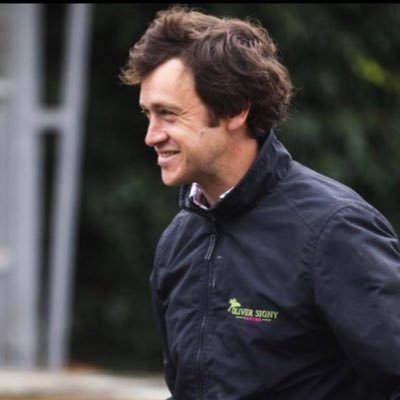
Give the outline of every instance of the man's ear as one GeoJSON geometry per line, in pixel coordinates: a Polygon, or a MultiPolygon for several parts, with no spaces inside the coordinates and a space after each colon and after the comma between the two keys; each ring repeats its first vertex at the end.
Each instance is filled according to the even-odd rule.
{"type": "Polygon", "coordinates": [[[244,109],[239,113],[232,117],[228,118],[227,125],[227,129],[230,131],[234,131],[243,127],[246,123],[247,118],[250,110],[250,105],[244,109]]]}

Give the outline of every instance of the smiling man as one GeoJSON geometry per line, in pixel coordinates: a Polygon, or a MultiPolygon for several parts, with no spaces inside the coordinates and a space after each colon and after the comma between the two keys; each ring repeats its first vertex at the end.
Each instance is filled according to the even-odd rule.
{"type": "Polygon", "coordinates": [[[133,47],[122,77],[125,83],[140,86],[140,105],[149,122],[145,143],[156,151],[163,182],[171,186],[181,185],[179,204],[182,209],[164,232],[158,244],[150,281],[156,318],[163,343],[166,379],[173,400],[367,400],[400,399],[400,245],[393,228],[381,214],[351,189],[296,162],[275,135],[274,128],[285,117],[290,102],[292,87],[287,70],[277,59],[276,47],[266,30],[256,23],[207,15],[184,7],[176,6],[160,12],[142,37],[133,47]]]}

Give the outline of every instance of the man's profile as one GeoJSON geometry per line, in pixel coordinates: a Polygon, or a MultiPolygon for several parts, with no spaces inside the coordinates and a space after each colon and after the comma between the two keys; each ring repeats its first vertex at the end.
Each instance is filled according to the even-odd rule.
{"type": "Polygon", "coordinates": [[[156,318],[163,343],[166,380],[174,400],[361,400],[400,399],[400,244],[395,232],[385,217],[350,188],[295,161],[273,130],[286,116],[292,94],[292,85],[288,71],[278,59],[276,46],[266,30],[257,23],[231,18],[218,18],[178,5],[159,12],[142,37],[133,47],[122,76],[125,83],[140,86],[140,106],[149,120],[145,143],[156,151],[162,179],[166,185],[181,187],[179,201],[181,210],[163,233],[157,247],[151,279],[152,294],[156,318]]]}

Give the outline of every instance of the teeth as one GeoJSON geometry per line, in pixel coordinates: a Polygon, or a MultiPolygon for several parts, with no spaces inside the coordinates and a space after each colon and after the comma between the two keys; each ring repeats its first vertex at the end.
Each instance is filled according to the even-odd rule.
{"type": "Polygon", "coordinates": [[[160,156],[163,157],[167,157],[172,156],[178,153],[179,152],[175,152],[171,151],[172,152],[166,152],[160,153],[160,156]]]}

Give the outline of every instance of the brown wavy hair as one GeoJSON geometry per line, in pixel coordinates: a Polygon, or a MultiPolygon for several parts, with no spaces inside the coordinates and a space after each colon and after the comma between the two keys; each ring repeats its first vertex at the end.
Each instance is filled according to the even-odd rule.
{"type": "Polygon", "coordinates": [[[132,85],[140,84],[145,77],[161,64],[172,58],[180,58],[193,73],[196,92],[207,108],[210,116],[210,125],[217,125],[220,118],[232,117],[251,106],[247,122],[251,136],[262,141],[278,123],[286,117],[292,94],[292,85],[287,69],[278,60],[276,46],[265,28],[256,20],[243,20],[232,18],[218,18],[177,4],[166,10],[159,11],[140,40],[131,48],[127,64],[122,70],[120,77],[125,84],[132,85]]]}

